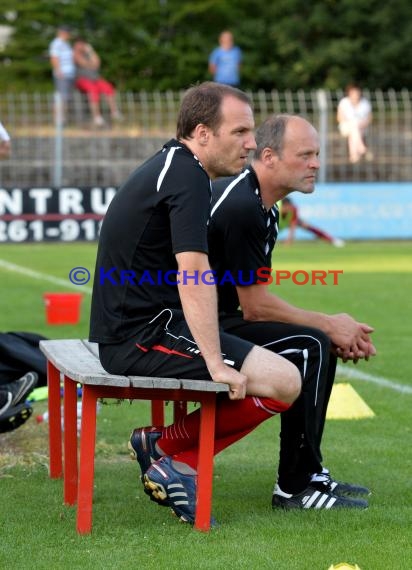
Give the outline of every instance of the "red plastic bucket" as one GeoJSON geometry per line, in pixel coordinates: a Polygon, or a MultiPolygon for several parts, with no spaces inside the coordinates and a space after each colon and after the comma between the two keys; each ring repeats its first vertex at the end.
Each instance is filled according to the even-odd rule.
{"type": "Polygon", "coordinates": [[[44,293],[43,298],[45,303],[46,317],[46,322],[51,325],[70,324],[78,324],[80,317],[80,308],[83,295],[80,293],[44,293]]]}

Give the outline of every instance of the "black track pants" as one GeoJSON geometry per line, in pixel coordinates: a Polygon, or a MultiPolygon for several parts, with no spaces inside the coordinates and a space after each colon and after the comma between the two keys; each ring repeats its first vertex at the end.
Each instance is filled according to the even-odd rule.
{"type": "Polygon", "coordinates": [[[336,368],[336,358],[330,351],[330,339],[321,331],[314,328],[275,322],[255,322],[245,321],[240,313],[220,316],[220,324],[224,331],[280,354],[298,367],[302,378],[302,392],[290,409],[281,415],[280,452],[278,472],[278,483],[282,490],[289,493],[298,493],[307,487],[311,474],[322,471],[322,463],[321,444],[327,408],[334,380],[336,368]]]}

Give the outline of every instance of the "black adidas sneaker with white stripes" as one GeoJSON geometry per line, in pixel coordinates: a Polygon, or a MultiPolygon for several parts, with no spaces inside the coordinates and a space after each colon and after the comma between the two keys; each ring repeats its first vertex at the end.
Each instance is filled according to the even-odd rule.
{"type": "Polygon", "coordinates": [[[295,509],[325,509],[348,508],[366,509],[369,506],[366,500],[340,496],[334,494],[328,490],[321,491],[310,485],[303,491],[297,494],[290,494],[283,492],[277,484],[272,499],[272,508],[281,508],[286,510],[295,509]]]}

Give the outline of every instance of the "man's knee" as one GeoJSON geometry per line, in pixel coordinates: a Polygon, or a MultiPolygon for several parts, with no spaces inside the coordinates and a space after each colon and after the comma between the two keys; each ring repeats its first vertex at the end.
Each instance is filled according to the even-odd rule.
{"type": "Polygon", "coordinates": [[[296,366],[288,361],[288,365],[284,371],[282,375],[282,380],[276,388],[276,392],[280,395],[278,397],[281,401],[292,404],[299,396],[301,392],[302,386],[301,374],[296,366]]]}
{"type": "Polygon", "coordinates": [[[248,395],[271,398],[282,401],[286,403],[293,403],[300,393],[301,389],[301,376],[297,367],[283,357],[264,348],[255,345],[248,355],[243,364],[241,370],[248,378],[248,395]]]}
{"type": "Polygon", "coordinates": [[[279,355],[272,355],[277,358],[273,360],[270,367],[268,376],[271,383],[271,388],[272,392],[271,397],[282,401],[291,404],[297,399],[300,394],[302,387],[302,380],[300,372],[297,366],[279,355]]]}

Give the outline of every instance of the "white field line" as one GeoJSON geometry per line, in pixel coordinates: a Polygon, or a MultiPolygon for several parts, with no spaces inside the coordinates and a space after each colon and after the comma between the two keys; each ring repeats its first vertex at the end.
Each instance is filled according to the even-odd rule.
{"type": "Polygon", "coordinates": [[[92,294],[92,289],[86,286],[76,285],[69,280],[69,276],[67,279],[62,279],[55,276],[44,273],[38,272],[22,266],[0,259],[0,268],[4,269],[8,271],[21,274],[27,277],[51,283],[55,285],[63,286],[63,287],[77,290],[79,292],[83,292],[87,294],[92,294]]]}
{"type": "Polygon", "coordinates": [[[350,362],[347,366],[337,365],[337,373],[342,376],[349,379],[365,381],[366,382],[373,383],[382,387],[388,388],[394,391],[405,394],[412,394],[412,387],[407,385],[400,384],[392,380],[382,377],[373,375],[357,370],[353,367],[349,369],[350,362]]]}

